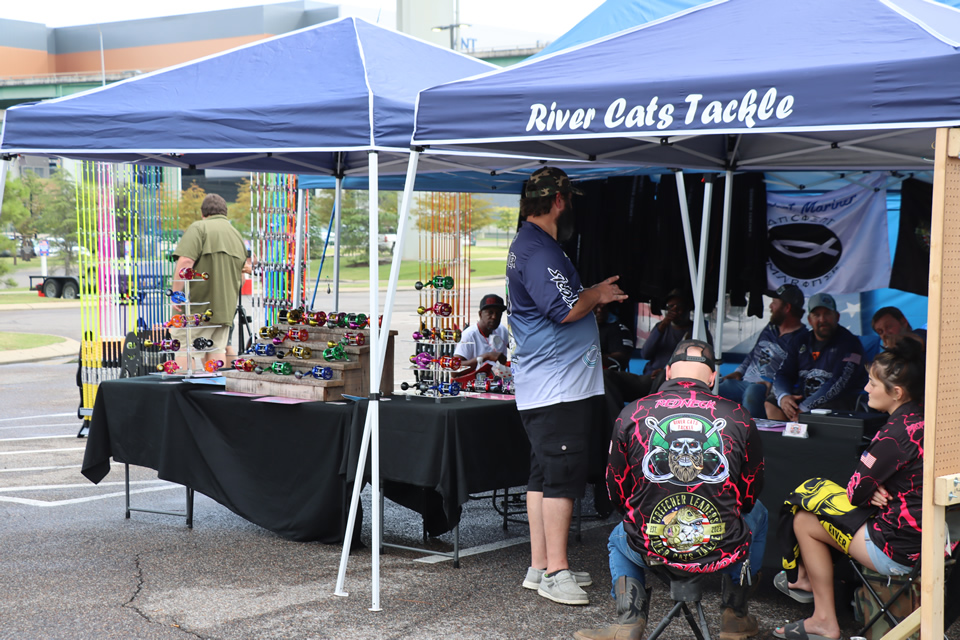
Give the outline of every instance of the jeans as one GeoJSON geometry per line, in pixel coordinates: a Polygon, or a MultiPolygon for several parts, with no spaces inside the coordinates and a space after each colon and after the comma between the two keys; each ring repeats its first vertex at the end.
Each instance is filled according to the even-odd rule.
{"type": "MultiPolygon", "coordinates": [[[[627,537],[621,521],[611,533],[608,540],[609,566],[612,580],[611,597],[615,597],[615,586],[619,576],[628,576],[636,579],[645,586],[645,571],[647,567],[644,555],[633,550],[627,543],[627,537]]],[[[752,511],[742,517],[752,535],[752,543],[749,550],[749,556],[752,578],[756,576],[761,566],[765,548],[768,525],[768,511],[761,502],[757,501],[752,511]]],[[[743,562],[738,562],[720,571],[729,574],[738,584],[743,562]]]]}
{"type": "Polygon", "coordinates": [[[768,394],[766,385],[759,383],[753,383],[742,380],[729,379],[721,382],[719,386],[719,395],[739,403],[750,413],[752,418],[766,418],[764,402],[768,394]]]}
{"type": "Polygon", "coordinates": [[[889,576],[898,576],[910,573],[911,567],[900,564],[892,559],[874,544],[869,534],[869,527],[863,527],[864,534],[868,556],[873,563],[876,571],[882,575],[889,576]]]}

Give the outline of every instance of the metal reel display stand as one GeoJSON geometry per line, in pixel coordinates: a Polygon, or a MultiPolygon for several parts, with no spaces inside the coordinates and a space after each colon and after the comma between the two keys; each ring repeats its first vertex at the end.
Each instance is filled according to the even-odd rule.
{"type": "MultiPolygon", "coordinates": [[[[180,368],[167,364],[172,362],[176,365],[175,360],[168,360],[158,365],[159,372],[152,372],[151,375],[158,375],[163,379],[181,379],[199,376],[208,376],[215,373],[219,367],[211,367],[215,370],[194,371],[193,354],[213,352],[214,348],[200,349],[194,348],[190,333],[194,329],[199,328],[199,324],[190,325],[186,320],[182,326],[186,331],[184,350],[187,356],[187,366],[183,373],[176,373],[180,368]]],[[[186,491],[185,510],[181,512],[167,511],[132,507],[130,499],[130,465],[125,463],[125,518],[129,520],[131,512],[140,512],[184,517],[188,528],[193,529],[194,489],[190,487],[185,487],[186,491]]],[[[193,279],[182,278],[174,281],[182,282],[184,287],[184,298],[182,302],[176,302],[172,296],[171,305],[176,306],[183,305],[184,318],[191,315],[191,306],[210,304],[206,302],[190,301],[190,284],[193,279]]],[[[165,355],[179,354],[179,349],[165,348],[158,353],[165,355]]],[[[204,324],[202,328],[216,328],[221,325],[214,325],[204,324]]],[[[172,341],[168,346],[173,346],[172,341]]]]}
{"type": "Polygon", "coordinates": [[[198,329],[217,328],[223,325],[206,324],[204,317],[197,314],[191,314],[191,306],[208,305],[209,302],[191,301],[190,296],[190,283],[197,278],[181,278],[173,281],[183,283],[183,300],[178,302],[173,295],[170,302],[173,307],[182,306],[184,312],[180,317],[182,321],[182,326],[178,326],[172,321],[179,316],[174,315],[168,323],[168,328],[181,328],[186,331],[185,345],[175,345],[173,338],[160,351],[160,355],[175,356],[182,351],[187,357],[187,366],[181,373],[179,366],[175,360],[166,360],[157,366],[158,372],[151,372],[151,375],[159,375],[164,379],[177,378],[206,377],[216,373],[223,366],[222,362],[211,364],[209,369],[206,365],[202,371],[194,368],[194,354],[210,353],[215,350],[212,344],[203,349],[195,347],[191,332],[198,329]]]}

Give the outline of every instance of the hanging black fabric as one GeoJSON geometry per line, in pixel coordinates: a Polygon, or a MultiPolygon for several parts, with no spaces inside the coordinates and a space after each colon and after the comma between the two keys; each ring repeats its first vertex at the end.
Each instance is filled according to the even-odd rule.
{"type": "Polygon", "coordinates": [[[767,216],[766,187],[762,173],[735,175],[732,198],[727,288],[732,306],[747,306],[747,314],[762,319],[764,310],[762,292],[768,288],[766,271],[767,253],[766,220],[767,216]],[[749,293],[749,305],[746,297],[749,293]]]}
{"type": "Polygon", "coordinates": [[[576,220],[576,230],[572,238],[562,245],[576,267],[585,288],[614,275],[620,275],[618,283],[633,302],[644,298],[639,280],[645,267],[641,259],[646,249],[644,218],[653,208],[655,186],[648,176],[631,176],[584,182],[577,185],[585,194],[573,197],[576,220]]]}
{"type": "Polygon", "coordinates": [[[930,244],[930,234],[932,215],[932,184],[911,178],[904,181],[901,186],[901,200],[900,219],[896,249],[889,287],[924,296],[928,295],[930,244]]]}
{"type": "MultiPolygon", "coordinates": [[[[576,233],[563,247],[576,267],[585,286],[591,286],[612,275],[621,275],[619,283],[632,302],[650,302],[654,309],[660,309],[668,292],[678,287],[688,293],[692,290],[680,211],[675,174],[663,174],[656,185],[646,176],[612,178],[578,183],[584,195],[575,197],[576,233]]],[[[766,196],[762,174],[745,174],[734,177],[727,289],[735,305],[746,305],[746,293],[751,293],[750,313],[761,318],[763,309],[761,294],[766,287],[766,196]]],[[[713,310],[717,296],[721,243],[724,179],[720,177],[714,184],[709,232],[710,238],[706,271],[705,313],[713,310]]],[[[688,174],[684,178],[695,253],[699,249],[705,181],[701,174],[688,174]]]]}

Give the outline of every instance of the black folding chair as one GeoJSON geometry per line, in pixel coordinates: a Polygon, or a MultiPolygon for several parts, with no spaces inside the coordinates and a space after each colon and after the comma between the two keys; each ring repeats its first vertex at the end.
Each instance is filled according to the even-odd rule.
{"type": "Polygon", "coordinates": [[[703,595],[703,574],[690,573],[677,570],[662,564],[658,565],[651,564],[647,567],[669,586],[671,598],[675,604],[646,640],[656,640],[671,622],[683,614],[697,640],[711,640],[708,626],[703,608],[701,603],[703,595]],[[698,613],[696,618],[691,610],[691,606],[698,613]]]}

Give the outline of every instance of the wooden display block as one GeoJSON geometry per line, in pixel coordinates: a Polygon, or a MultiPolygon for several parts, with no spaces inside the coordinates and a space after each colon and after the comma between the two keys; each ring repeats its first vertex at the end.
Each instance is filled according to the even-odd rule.
{"type": "MultiPolygon", "coordinates": [[[[261,374],[225,369],[221,371],[226,379],[226,390],[322,401],[340,400],[345,395],[366,397],[369,393],[370,367],[370,345],[344,347],[348,360],[327,361],[321,356],[329,341],[339,341],[345,332],[363,333],[369,341],[369,331],[337,328],[280,325],[284,331],[304,328],[310,333],[310,339],[306,341],[295,341],[287,340],[277,347],[287,353],[282,361],[287,362],[297,371],[307,373],[315,366],[330,367],[333,371],[333,380],[319,380],[308,375],[298,380],[292,375],[278,375],[267,370],[278,358],[248,354],[239,357],[252,360],[266,370],[261,374]],[[308,346],[313,352],[311,359],[297,359],[290,354],[291,348],[298,345],[308,346]]],[[[385,356],[385,363],[381,384],[381,392],[387,394],[392,393],[394,384],[394,373],[393,368],[395,331],[391,331],[385,356]]]]}
{"type": "Polygon", "coordinates": [[[322,401],[342,400],[344,385],[344,380],[318,380],[312,377],[297,380],[292,376],[282,376],[266,372],[262,374],[232,370],[225,370],[221,372],[226,379],[226,389],[230,391],[322,401]]]}

